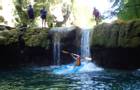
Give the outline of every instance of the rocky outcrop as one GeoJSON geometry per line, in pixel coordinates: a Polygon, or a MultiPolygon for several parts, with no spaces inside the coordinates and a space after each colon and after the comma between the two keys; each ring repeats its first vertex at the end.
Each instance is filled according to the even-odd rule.
{"type": "Polygon", "coordinates": [[[51,62],[51,51],[49,47],[49,41],[47,33],[48,35],[48,30],[44,30],[38,29],[39,30],[33,29],[26,29],[22,30],[16,29],[12,29],[14,30],[6,30],[0,31],[0,58],[1,62],[0,64],[0,68],[2,67],[6,68],[10,67],[17,67],[33,65],[50,65],[54,62],[51,62]]]}
{"type": "Polygon", "coordinates": [[[0,31],[5,30],[11,30],[15,28],[8,26],[4,25],[0,25],[0,31]]]}
{"type": "Polygon", "coordinates": [[[93,59],[97,65],[102,67],[105,68],[120,69],[122,69],[131,70],[140,68],[140,52],[139,54],[140,48],[108,48],[98,47],[94,48],[96,47],[92,48],[93,54],[92,52],[93,59]]]}
{"type": "MultiPolygon", "coordinates": [[[[72,27],[67,27],[69,28],[63,27],[58,28],[53,28],[49,31],[48,35],[50,42],[51,46],[50,44],[52,51],[53,49],[54,44],[53,46],[53,43],[55,42],[55,38],[56,39],[59,39],[57,40],[56,41],[60,41],[60,51],[65,50],[70,52],[77,53],[77,52],[80,48],[81,40],[81,29],[78,27],[74,26],[72,27]]],[[[72,58],[69,54],[65,54],[61,52],[60,56],[61,58],[61,64],[66,64],[72,62],[72,58]]]]}
{"type": "MultiPolygon", "coordinates": [[[[60,39],[61,46],[60,50],[67,50],[71,52],[76,52],[78,47],[79,49],[80,47],[80,40],[81,36],[80,32],[80,28],[76,27],[71,27],[73,28],[62,28],[65,29],[59,32],[53,31],[54,27],[53,29],[33,29],[15,30],[17,29],[10,30],[6,30],[0,31],[0,58],[1,62],[0,64],[0,68],[3,67],[15,67],[20,66],[18,67],[25,66],[30,66],[37,65],[35,66],[44,65],[50,65],[54,64],[53,57],[53,51],[54,35],[58,34],[60,36],[61,40],[60,39]]],[[[61,53],[61,64],[64,64],[72,62],[72,58],[71,56],[67,54],[61,53]]],[[[59,28],[54,28],[57,29],[61,29],[59,28]]]]}
{"type": "Polygon", "coordinates": [[[140,20],[135,20],[127,22],[121,21],[113,21],[115,22],[108,24],[110,23],[104,23],[95,27],[93,31],[92,40],[92,44],[91,46],[92,50],[92,54],[94,57],[95,62],[100,66],[108,68],[123,69],[135,69],[140,68],[140,52],[139,54],[140,48],[140,20]]]}
{"type": "Polygon", "coordinates": [[[93,32],[92,39],[92,46],[96,46],[111,47],[125,47],[123,48],[132,47],[130,48],[140,47],[140,20],[136,20],[128,22],[119,21],[115,21],[112,23],[104,23],[95,27],[93,32]]]}
{"type": "Polygon", "coordinates": [[[67,47],[68,48],[73,46],[74,47],[76,48],[74,49],[80,48],[81,40],[81,29],[79,27],[73,26],[71,27],[63,27],[57,28],[59,27],[53,28],[51,29],[48,34],[49,39],[52,40],[52,44],[53,43],[53,39],[54,39],[56,35],[58,39],[59,38],[60,38],[61,46],[61,47],[65,47],[63,48],[67,47]]]}

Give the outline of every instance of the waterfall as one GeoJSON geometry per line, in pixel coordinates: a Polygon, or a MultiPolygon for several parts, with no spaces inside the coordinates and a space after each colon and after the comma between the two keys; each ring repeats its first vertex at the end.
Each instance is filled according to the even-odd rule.
{"type": "Polygon", "coordinates": [[[81,44],[81,57],[90,57],[90,30],[82,30],[81,44]]]}
{"type": "Polygon", "coordinates": [[[60,65],[60,36],[58,32],[55,32],[53,39],[53,53],[54,65],[60,65]]]}
{"type": "MultiPolygon", "coordinates": [[[[54,70],[52,70],[54,74],[69,74],[81,72],[87,72],[100,71],[104,69],[98,67],[94,64],[95,63],[87,59],[88,58],[92,59],[91,58],[90,51],[90,29],[86,29],[88,30],[81,30],[81,36],[82,34],[81,39],[81,57],[88,57],[84,59],[83,58],[83,62],[81,59],[81,65],[77,67],[75,67],[75,63],[73,63],[66,65],[59,66],[58,68],[54,68],[54,70]]],[[[60,51],[60,42],[61,38],[57,37],[62,35],[58,35],[57,32],[55,36],[56,40],[57,41],[53,40],[55,41],[54,46],[54,55],[55,61],[59,62],[60,64],[60,53],[59,55],[60,51]]],[[[61,31],[61,33],[63,32],[65,31],[61,31]]],[[[59,32],[60,34],[60,31],[59,32]]]]}
{"type": "Polygon", "coordinates": [[[54,28],[53,28],[50,30],[53,34],[53,59],[54,65],[60,65],[61,63],[60,64],[61,60],[60,56],[61,48],[61,42],[60,44],[62,36],[66,33],[76,28],[74,27],[56,27],[54,28]]]}

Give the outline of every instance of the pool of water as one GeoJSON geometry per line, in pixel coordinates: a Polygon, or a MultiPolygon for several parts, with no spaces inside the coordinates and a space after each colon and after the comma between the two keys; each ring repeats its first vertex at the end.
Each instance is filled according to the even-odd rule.
{"type": "Polygon", "coordinates": [[[50,67],[44,67],[47,69],[42,70],[30,68],[19,69],[13,70],[1,70],[0,73],[0,90],[140,90],[140,72],[139,70],[133,71],[127,71],[109,70],[103,70],[88,72],[75,73],[71,74],[63,75],[59,75],[51,73],[51,71],[50,67]]]}

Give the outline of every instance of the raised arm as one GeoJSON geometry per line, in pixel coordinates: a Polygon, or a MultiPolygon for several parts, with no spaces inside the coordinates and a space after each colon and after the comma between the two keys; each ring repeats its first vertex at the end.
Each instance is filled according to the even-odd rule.
{"type": "Polygon", "coordinates": [[[72,53],[71,56],[76,60],[77,59],[77,55],[72,53]]]}

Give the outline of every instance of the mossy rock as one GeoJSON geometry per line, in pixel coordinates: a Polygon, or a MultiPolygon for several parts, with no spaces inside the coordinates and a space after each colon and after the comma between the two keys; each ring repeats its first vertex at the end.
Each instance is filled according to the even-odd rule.
{"type": "Polygon", "coordinates": [[[22,35],[22,37],[25,43],[25,46],[33,47],[40,46],[38,47],[48,48],[49,44],[48,35],[48,30],[44,30],[40,29],[36,30],[37,29],[29,29],[25,31],[21,31],[14,29],[16,30],[6,30],[0,31],[0,45],[7,45],[11,44],[16,43],[18,44],[19,40],[19,36],[22,35]]]}
{"type": "Polygon", "coordinates": [[[93,31],[92,40],[92,46],[96,46],[111,47],[140,47],[139,39],[140,37],[140,20],[134,20],[126,22],[121,21],[119,20],[120,21],[115,21],[111,23],[104,23],[95,27],[93,31]]]}
{"type": "Polygon", "coordinates": [[[0,23],[3,22],[4,22],[4,17],[2,16],[0,16],[0,23]]]}
{"type": "Polygon", "coordinates": [[[39,30],[29,29],[31,30],[27,30],[23,37],[25,41],[25,45],[28,46],[32,47],[39,46],[44,48],[48,48],[49,44],[48,35],[48,30],[39,30]]]}
{"type": "Polygon", "coordinates": [[[0,31],[0,45],[8,45],[9,44],[18,42],[18,31],[16,30],[2,30],[4,31],[0,31]]]}

